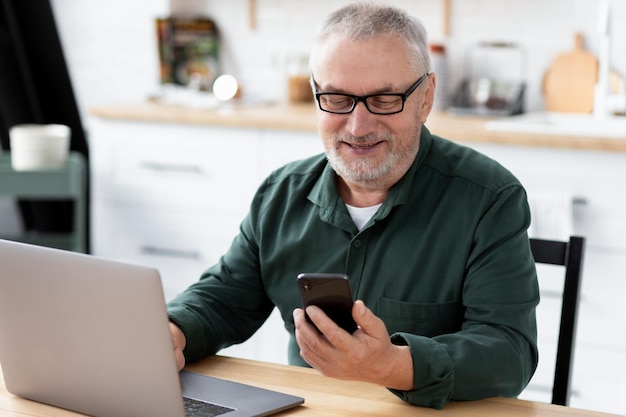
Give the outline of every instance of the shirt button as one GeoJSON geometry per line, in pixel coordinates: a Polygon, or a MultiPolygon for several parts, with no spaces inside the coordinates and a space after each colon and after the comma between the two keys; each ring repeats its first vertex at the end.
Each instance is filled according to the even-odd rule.
{"type": "Polygon", "coordinates": [[[356,248],[360,248],[362,244],[361,240],[356,240],[353,242],[353,246],[356,248]]]}

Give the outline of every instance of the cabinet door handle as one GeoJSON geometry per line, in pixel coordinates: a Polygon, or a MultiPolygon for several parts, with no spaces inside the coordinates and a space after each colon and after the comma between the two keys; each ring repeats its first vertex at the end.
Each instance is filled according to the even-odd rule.
{"type": "Polygon", "coordinates": [[[203,168],[198,165],[182,164],[166,163],[150,161],[142,161],[140,165],[145,169],[157,172],[176,172],[198,174],[203,174],[204,172],[203,168]]]}
{"type": "Polygon", "coordinates": [[[170,257],[174,258],[189,259],[197,260],[201,259],[201,254],[197,251],[190,251],[168,248],[157,247],[153,246],[145,245],[140,247],[140,252],[143,254],[154,256],[170,257]]]}
{"type": "MultiPolygon", "coordinates": [[[[561,300],[563,297],[563,293],[562,291],[554,290],[540,290],[540,294],[542,299],[554,299],[561,300]]],[[[587,302],[584,294],[580,294],[579,297],[580,297],[579,302],[581,304],[585,302],[587,302]]]]}
{"type": "Polygon", "coordinates": [[[555,299],[559,300],[561,299],[563,295],[562,291],[552,290],[540,290],[541,297],[544,298],[555,299]]]}
{"type": "MultiPolygon", "coordinates": [[[[536,383],[530,382],[532,383],[529,383],[526,389],[529,391],[543,393],[552,393],[552,387],[553,386],[540,383],[536,383]]],[[[572,388],[570,392],[570,397],[572,398],[576,398],[580,397],[580,393],[578,389],[572,388]]]]}

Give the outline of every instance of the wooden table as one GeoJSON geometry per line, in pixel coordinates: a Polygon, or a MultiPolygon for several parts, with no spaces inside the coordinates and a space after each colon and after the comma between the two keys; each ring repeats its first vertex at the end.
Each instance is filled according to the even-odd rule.
{"type": "MultiPolygon", "coordinates": [[[[281,413],[277,416],[319,417],[374,416],[388,416],[487,417],[495,416],[516,417],[592,417],[611,416],[612,414],[596,412],[521,400],[498,398],[467,402],[451,402],[442,411],[413,406],[403,402],[385,389],[371,384],[331,379],[320,375],[317,371],[311,369],[216,356],[188,366],[189,370],[210,374],[212,376],[250,384],[306,398],[304,405],[281,413]]],[[[0,372],[0,417],[71,417],[79,414],[16,397],[6,391],[2,377],[0,372]]]]}

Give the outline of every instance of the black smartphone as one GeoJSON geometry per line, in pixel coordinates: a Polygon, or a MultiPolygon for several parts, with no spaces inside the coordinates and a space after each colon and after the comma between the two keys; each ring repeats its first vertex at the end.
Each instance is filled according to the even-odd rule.
{"type": "MultiPolygon", "coordinates": [[[[330,274],[326,273],[302,273],[297,276],[298,284],[304,309],[310,305],[315,305],[324,311],[326,315],[346,331],[352,333],[357,329],[357,325],[352,317],[352,313],[353,299],[348,275],[335,273],[330,274]]],[[[306,317],[309,322],[313,324],[307,315],[306,317]]]]}

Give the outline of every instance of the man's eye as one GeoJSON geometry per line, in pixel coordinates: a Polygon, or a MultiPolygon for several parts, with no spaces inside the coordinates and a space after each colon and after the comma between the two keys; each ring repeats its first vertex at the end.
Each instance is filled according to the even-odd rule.
{"type": "Polygon", "coordinates": [[[379,96],[375,96],[369,97],[368,102],[369,105],[379,108],[388,108],[396,106],[400,102],[400,98],[396,96],[386,96],[383,95],[379,96]]]}
{"type": "Polygon", "coordinates": [[[352,99],[348,97],[342,96],[327,96],[326,99],[327,104],[336,107],[348,106],[352,104],[352,99]]]}

